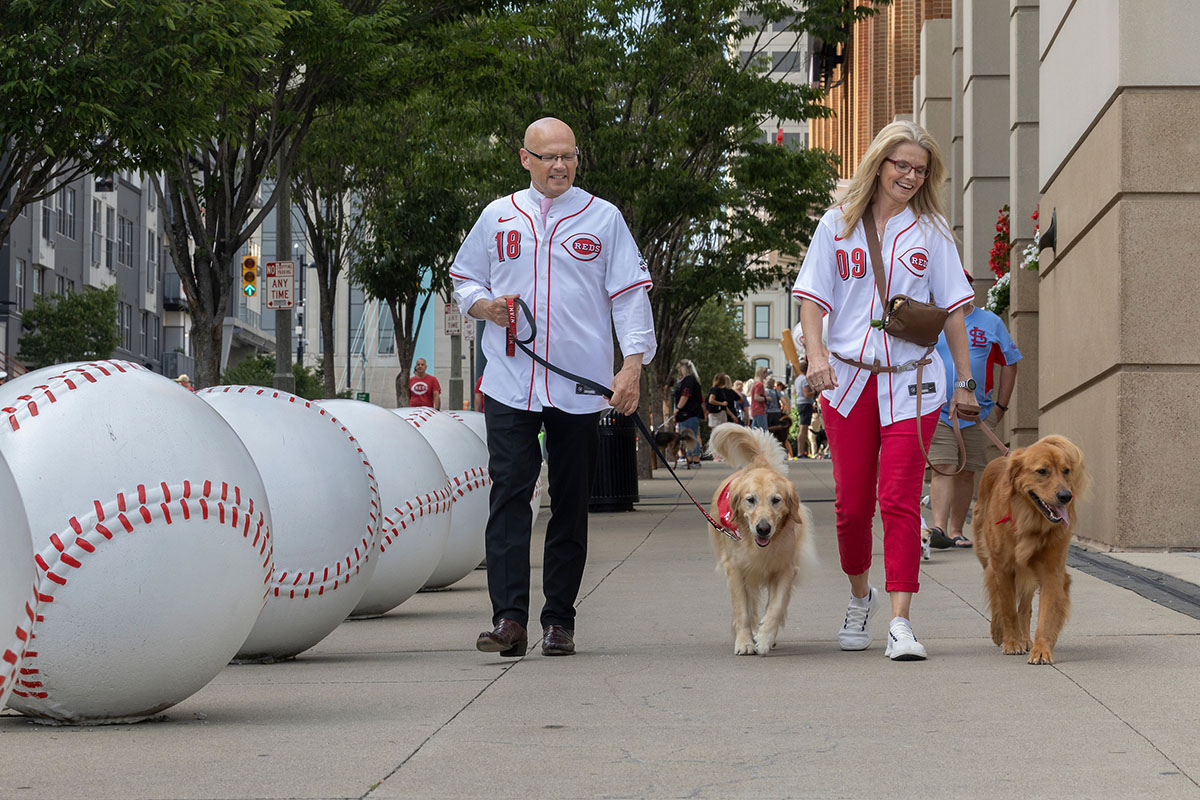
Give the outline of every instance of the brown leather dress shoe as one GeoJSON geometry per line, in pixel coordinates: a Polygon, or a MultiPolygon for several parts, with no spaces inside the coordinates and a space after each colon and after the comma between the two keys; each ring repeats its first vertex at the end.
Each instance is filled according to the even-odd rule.
{"type": "Polygon", "coordinates": [[[573,637],[573,631],[569,630],[562,626],[550,624],[544,627],[542,643],[542,654],[546,656],[563,656],[575,654],[575,645],[573,637]]]}
{"type": "Polygon", "coordinates": [[[520,657],[526,654],[527,646],[527,635],[526,628],[520,624],[510,619],[502,618],[492,631],[486,631],[479,634],[476,644],[477,649],[482,652],[497,653],[505,657],[520,657]]]}

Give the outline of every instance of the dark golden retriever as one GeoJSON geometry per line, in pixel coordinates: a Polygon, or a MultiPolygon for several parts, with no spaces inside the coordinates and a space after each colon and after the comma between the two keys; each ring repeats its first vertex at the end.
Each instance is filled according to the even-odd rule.
{"type": "Polygon", "coordinates": [[[709,526],[718,568],[726,574],[733,607],[734,654],[769,654],[784,624],[793,588],[798,581],[803,568],[814,561],[810,515],[801,504],[795,487],[785,473],[786,455],[779,442],[767,432],[728,423],[713,429],[709,449],[740,469],[722,483],[712,499],[713,516],[736,533],[736,541],[709,526]],[[766,609],[759,619],[759,607],[764,590],[766,594],[766,609]]]}
{"type": "Polygon", "coordinates": [[[991,612],[991,636],[1006,654],[1029,654],[1029,664],[1052,664],[1054,647],[1070,610],[1070,577],[1065,570],[1077,497],[1086,490],[1087,480],[1082,451],[1065,437],[1053,435],[990,462],[981,479],[973,519],[975,552],[984,568],[984,580],[991,612]],[[1037,634],[1031,642],[1030,628],[1034,590],[1039,590],[1037,634]]]}

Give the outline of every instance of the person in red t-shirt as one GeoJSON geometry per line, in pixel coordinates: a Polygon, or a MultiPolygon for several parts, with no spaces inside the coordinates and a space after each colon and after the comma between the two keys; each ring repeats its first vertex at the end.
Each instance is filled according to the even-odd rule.
{"type": "Polygon", "coordinates": [[[440,410],[441,400],[441,387],[436,377],[426,373],[427,365],[425,359],[419,357],[414,364],[414,373],[409,380],[409,405],[413,407],[423,406],[430,407],[440,410]]]}
{"type": "Polygon", "coordinates": [[[475,412],[483,412],[484,408],[484,396],[481,390],[482,374],[480,374],[474,387],[473,408],[475,412]]]}

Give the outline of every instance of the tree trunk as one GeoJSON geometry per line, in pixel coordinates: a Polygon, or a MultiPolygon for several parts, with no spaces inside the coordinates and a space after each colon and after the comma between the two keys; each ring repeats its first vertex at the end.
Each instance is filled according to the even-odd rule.
{"type": "Polygon", "coordinates": [[[210,314],[192,314],[191,337],[195,361],[195,374],[192,378],[193,386],[197,389],[218,385],[220,381],[220,368],[223,318],[219,316],[215,318],[210,314]]]}

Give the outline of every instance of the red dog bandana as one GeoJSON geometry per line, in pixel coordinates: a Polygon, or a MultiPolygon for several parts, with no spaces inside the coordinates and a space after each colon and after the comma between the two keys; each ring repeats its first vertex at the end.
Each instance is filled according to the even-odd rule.
{"type": "Polygon", "coordinates": [[[717,502],[718,520],[722,528],[734,535],[734,537],[740,540],[741,536],[733,520],[733,512],[730,503],[730,492],[731,484],[727,484],[722,491],[718,498],[717,502]]]}

